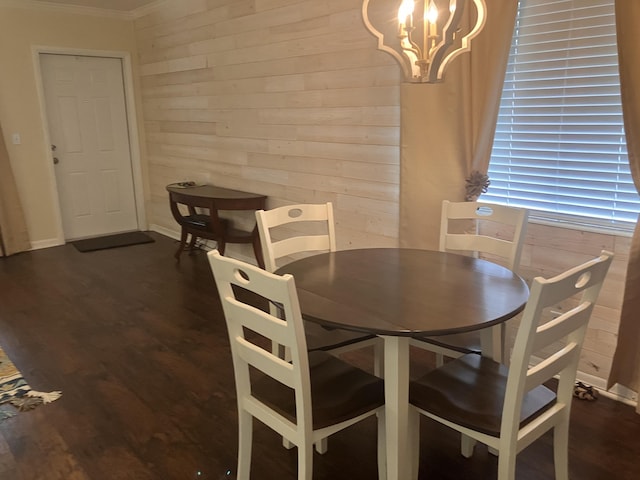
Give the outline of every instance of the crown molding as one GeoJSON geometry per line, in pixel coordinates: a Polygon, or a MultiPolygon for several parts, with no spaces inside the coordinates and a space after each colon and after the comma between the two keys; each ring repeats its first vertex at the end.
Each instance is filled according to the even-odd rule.
{"type": "Polygon", "coordinates": [[[167,0],[158,0],[148,5],[129,11],[123,11],[73,5],[67,5],[47,2],[46,0],[0,0],[0,7],[8,7],[62,13],[117,18],[130,20],[141,17],[150,13],[159,8],[167,2],[167,0]]]}

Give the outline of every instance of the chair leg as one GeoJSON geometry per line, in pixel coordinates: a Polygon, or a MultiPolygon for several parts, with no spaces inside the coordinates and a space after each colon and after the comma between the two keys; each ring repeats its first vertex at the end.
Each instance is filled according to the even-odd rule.
{"type": "Polygon", "coordinates": [[[189,250],[189,255],[193,255],[194,254],[195,246],[197,238],[198,237],[193,234],[191,234],[191,238],[189,243],[188,252],[189,250]]]}
{"type": "Polygon", "coordinates": [[[515,445],[509,445],[503,446],[502,441],[498,459],[498,476],[497,480],[515,480],[516,460],[517,451],[515,445]]]}
{"type": "Polygon", "coordinates": [[[569,424],[567,418],[559,424],[554,427],[554,458],[555,476],[556,480],[568,480],[569,477],[568,472],[568,451],[569,429],[569,424]]]}
{"type": "MultiPolygon", "coordinates": [[[[320,454],[325,454],[328,450],[328,438],[326,437],[315,443],[315,450],[320,454]]],[[[287,449],[287,450],[292,449],[295,445],[287,439],[283,437],[282,442],[283,447],[287,449]]]]}
{"type": "Polygon", "coordinates": [[[238,414],[239,420],[239,436],[238,459],[238,465],[237,480],[249,480],[250,476],[252,445],[252,429],[253,417],[244,410],[240,409],[238,414]]]}
{"type": "Polygon", "coordinates": [[[284,437],[282,439],[282,446],[288,450],[294,447],[295,445],[284,437]]]}
{"type": "Polygon", "coordinates": [[[492,337],[493,359],[498,362],[508,365],[509,358],[506,352],[506,326],[504,322],[502,324],[492,327],[492,337]]]}
{"type": "Polygon", "coordinates": [[[410,443],[410,447],[412,450],[411,454],[412,468],[412,478],[418,478],[420,454],[420,413],[414,408],[410,406],[409,413],[410,443]]]}
{"type": "MultiPolygon", "coordinates": [[[[386,426],[384,409],[382,408],[377,414],[377,450],[378,472],[378,480],[387,480],[386,449],[386,426]]],[[[413,478],[417,478],[416,474],[413,478]]]]}
{"type": "Polygon", "coordinates": [[[178,249],[174,255],[174,256],[178,261],[179,259],[181,254],[184,249],[186,243],[187,237],[187,231],[183,228],[182,227],[181,234],[180,243],[178,249]]]}
{"type": "Polygon", "coordinates": [[[220,254],[220,255],[224,255],[224,254],[226,247],[226,243],[224,239],[221,238],[217,240],[217,245],[216,247],[220,254]]]}
{"type": "Polygon", "coordinates": [[[328,437],[326,437],[322,439],[315,443],[315,450],[320,454],[325,454],[328,450],[328,437]]]}
{"type": "MultiPolygon", "coordinates": [[[[272,341],[272,354],[280,358],[284,359],[285,355],[285,348],[281,345],[276,342],[272,341]]],[[[269,310],[270,314],[279,318],[283,318],[283,312],[277,306],[270,302],[269,306],[269,310]]]]}
{"type": "MultiPolygon", "coordinates": [[[[284,346],[279,344],[275,342],[272,342],[272,354],[277,357],[282,359],[286,359],[287,355],[287,350],[284,346]]],[[[283,437],[282,442],[283,447],[289,450],[295,446],[292,442],[283,437]]],[[[271,304],[270,307],[270,313],[275,316],[280,316],[280,312],[277,307],[271,304]]],[[[325,452],[317,451],[320,453],[326,453],[326,442],[325,445],[325,452]]],[[[322,448],[320,445],[315,448],[322,448]]]]}
{"type": "Polygon", "coordinates": [[[312,480],[313,476],[313,444],[310,442],[303,442],[303,445],[298,446],[298,480],[312,480]]]}
{"type": "Polygon", "coordinates": [[[474,448],[477,442],[476,440],[466,435],[462,434],[461,437],[461,453],[465,458],[469,458],[473,456],[474,448]]]}
{"type": "Polygon", "coordinates": [[[379,341],[375,343],[374,347],[374,373],[378,378],[383,378],[384,374],[384,344],[379,337],[379,341]]]}

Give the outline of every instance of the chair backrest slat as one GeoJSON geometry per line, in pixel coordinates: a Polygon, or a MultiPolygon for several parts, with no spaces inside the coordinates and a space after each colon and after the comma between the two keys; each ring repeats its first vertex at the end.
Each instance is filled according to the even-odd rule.
{"type": "Polygon", "coordinates": [[[331,249],[331,243],[327,235],[306,235],[304,236],[296,236],[281,240],[272,244],[272,248],[273,256],[276,261],[281,258],[286,256],[303,252],[335,251],[331,249]]]}
{"type": "Polygon", "coordinates": [[[510,263],[513,256],[513,251],[514,247],[513,242],[483,235],[467,234],[446,234],[445,243],[447,251],[471,251],[491,254],[506,258],[510,263]]]}
{"type": "Polygon", "coordinates": [[[332,204],[329,202],[325,204],[304,204],[290,205],[267,210],[257,210],[256,217],[265,264],[265,270],[272,272],[278,268],[277,261],[294,253],[329,251],[336,251],[336,241],[335,228],[332,204]],[[296,235],[283,239],[275,239],[271,230],[288,225],[292,229],[297,227],[296,235]],[[312,233],[304,230],[304,226],[309,227],[319,225],[312,233]]]}
{"type": "Polygon", "coordinates": [[[582,302],[576,307],[554,319],[547,322],[539,327],[533,341],[532,352],[534,353],[539,351],[566,337],[579,328],[589,319],[593,309],[593,304],[590,302],[582,302]]]}
{"type": "Polygon", "coordinates": [[[457,251],[489,254],[496,255],[505,259],[507,263],[507,267],[515,271],[519,266],[523,243],[528,217],[528,210],[514,207],[478,202],[452,202],[444,200],[442,206],[439,247],[440,251],[457,251]],[[478,224],[482,221],[494,222],[512,230],[512,236],[510,240],[497,237],[492,237],[479,233],[478,224]],[[460,232],[452,230],[451,221],[459,221],[467,220],[473,223],[469,231],[460,232]]]}
{"type": "Polygon", "coordinates": [[[271,353],[242,338],[237,338],[236,343],[237,355],[247,364],[252,366],[283,384],[291,388],[295,388],[295,380],[292,364],[276,357],[271,353]]]}
{"type": "Polygon", "coordinates": [[[542,384],[562,371],[566,368],[571,366],[580,354],[580,349],[581,345],[574,342],[570,342],[561,349],[556,351],[553,355],[549,356],[527,370],[525,384],[524,393],[542,384]]]}

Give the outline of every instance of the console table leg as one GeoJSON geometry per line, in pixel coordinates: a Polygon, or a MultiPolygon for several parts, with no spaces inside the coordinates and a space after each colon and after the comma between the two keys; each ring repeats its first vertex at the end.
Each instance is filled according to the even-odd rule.
{"type": "Polygon", "coordinates": [[[260,268],[264,269],[265,267],[264,259],[261,246],[260,240],[258,235],[254,234],[252,243],[255,257],[258,265],[260,268]]]}
{"type": "Polygon", "coordinates": [[[174,256],[178,261],[183,250],[186,243],[187,236],[187,232],[183,227],[181,230],[181,234],[180,243],[178,249],[174,255],[174,256]]]}
{"type": "Polygon", "coordinates": [[[189,251],[189,255],[193,255],[197,238],[197,236],[192,233],[191,236],[191,240],[190,240],[188,249],[189,251]]]}

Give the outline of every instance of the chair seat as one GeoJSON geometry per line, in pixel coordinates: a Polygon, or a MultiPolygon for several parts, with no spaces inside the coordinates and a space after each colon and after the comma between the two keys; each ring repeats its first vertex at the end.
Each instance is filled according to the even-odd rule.
{"type": "MultiPolygon", "coordinates": [[[[345,421],[357,415],[365,413],[384,405],[384,381],[377,377],[346,363],[325,352],[317,351],[309,354],[313,425],[314,430],[345,421]]],[[[295,423],[295,401],[293,390],[269,377],[265,376],[253,383],[253,395],[271,408],[277,411],[291,421],[295,423]]]]}
{"type": "MultiPolygon", "coordinates": [[[[488,358],[473,354],[468,354],[447,363],[442,367],[431,371],[410,384],[410,403],[418,408],[455,423],[499,438],[508,372],[508,368],[488,358]]],[[[538,386],[525,395],[520,418],[520,427],[524,426],[553,405],[557,399],[555,393],[544,386],[538,386]]]]}
{"type": "Polygon", "coordinates": [[[335,329],[327,328],[313,322],[305,321],[304,325],[308,351],[328,351],[340,348],[376,338],[374,334],[367,334],[339,329],[335,329]]]}
{"type": "Polygon", "coordinates": [[[473,353],[478,354],[482,353],[480,332],[467,332],[469,333],[454,334],[438,336],[424,337],[414,337],[414,341],[422,342],[455,351],[464,354],[473,353]]]}

